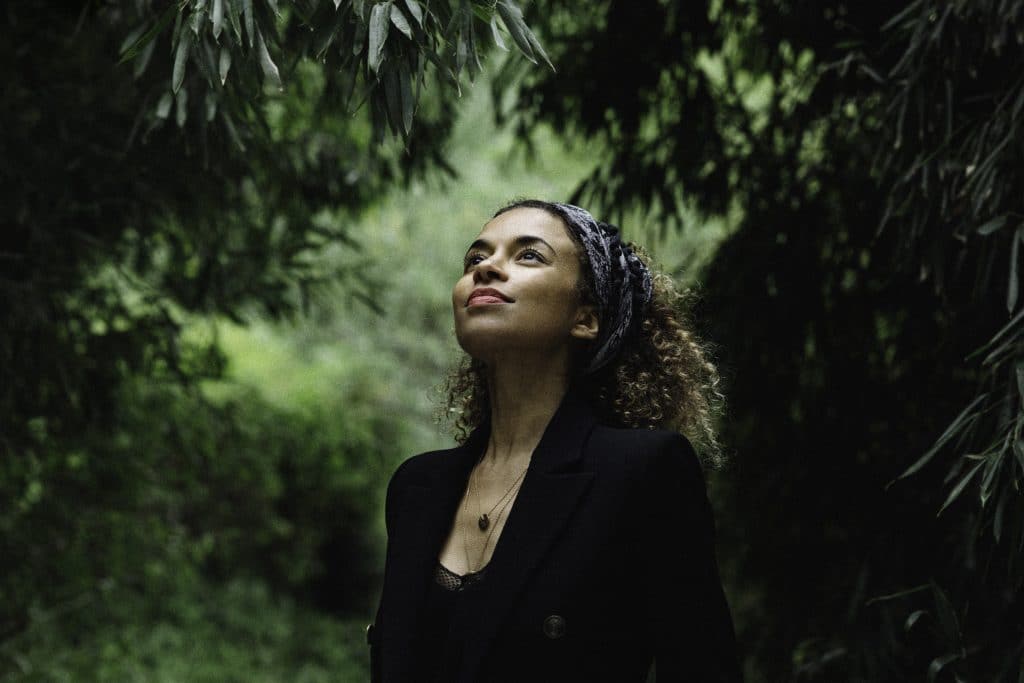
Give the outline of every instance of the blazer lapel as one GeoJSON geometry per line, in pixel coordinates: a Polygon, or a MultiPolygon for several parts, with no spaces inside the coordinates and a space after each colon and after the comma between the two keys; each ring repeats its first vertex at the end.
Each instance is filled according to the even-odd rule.
{"type": "Polygon", "coordinates": [[[487,575],[478,587],[481,593],[460,616],[466,623],[465,633],[473,634],[473,640],[465,643],[464,659],[458,681],[470,683],[477,680],[482,663],[505,616],[532,574],[567,523],[578,502],[593,481],[594,473],[577,470],[582,446],[596,422],[585,398],[579,391],[570,390],[553,416],[534,452],[525,476],[488,565],[487,575]]]}
{"type": "MultiPolygon", "coordinates": [[[[592,483],[593,473],[577,471],[583,444],[597,421],[583,393],[572,386],[549,422],[533,454],[527,471],[490,559],[486,579],[477,586],[478,596],[458,618],[465,621],[466,633],[474,633],[472,641],[465,643],[464,656],[458,682],[473,683],[508,609],[568,521],[579,500],[592,483]]],[[[438,467],[420,482],[410,483],[405,498],[406,518],[411,520],[402,531],[402,542],[396,543],[393,560],[401,578],[392,587],[393,621],[387,628],[403,656],[399,668],[416,665],[409,658],[420,627],[418,621],[436,562],[452,525],[472,468],[486,447],[490,431],[489,417],[471,433],[464,445],[453,448],[438,467]]],[[[405,680],[401,675],[393,680],[405,680]]]]}

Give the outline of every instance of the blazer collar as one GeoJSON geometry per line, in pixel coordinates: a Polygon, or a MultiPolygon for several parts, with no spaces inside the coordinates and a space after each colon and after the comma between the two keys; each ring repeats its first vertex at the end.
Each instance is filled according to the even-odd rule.
{"type": "MultiPolygon", "coordinates": [[[[574,512],[578,502],[591,485],[594,474],[579,467],[584,444],[597,420],[583,391],[571,386],[548,424],[532,456],[527,471],[492,554],[485,580],[475,588],[481,592],[457,617],[466,627],[465,633],[474,635],[464,643],[464,661],[456,680],[462,683],[474,681],[509,608],[574,512]]],[[[448,451],[433,471],[408,487],[409,525],[402,543],[398,544],[394,562],[401,567],[401,575],[417,577],[392,587],[401,615],[393,623],[392,642],[413,644],[420,629],[417,618],[443,544],[452,525],[472,468],[486,447],[490,431],[489,416],[470,435],[464,444],[448,451]]]]}
{"type": "MultiPolygon", "coordinates": [[[[580,456],[583,440],[598,421],[583,391],[575,385],[571,384],[548,424],[532,456],[528,471],[550,473],[570,469],[580,456]]],[[[488,413],[480,425],[473,429],[463,444],[450,450],[442,465],[428,472],[425,485],[446,488],[456,483],[462,484],[459,493],[463,492],[470,472],[486,448],[490,434],[490,416],[488,413]]]]}

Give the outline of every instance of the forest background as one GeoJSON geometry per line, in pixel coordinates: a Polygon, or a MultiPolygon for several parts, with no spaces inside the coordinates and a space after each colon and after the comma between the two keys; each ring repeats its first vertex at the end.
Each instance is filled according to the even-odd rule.
{"type": "Polygon", "coordinates": [[[493,210],[516,196],[570,199],[617,223],[696,294],[695,325],[715,346],[729,404],[720,428],[732,461],[707,475],[718,522],[718,551],[749,681],[1024,681],[1024,483],[1022,312],[1018,268],[1024,229],[1021,118],[1024,107],[1024,0],[921,0],[893,3],[774,0],[657,1],[365,0],[97,0],[81,3],[10,2],[3,10],[0,287],[0,681],[358,681],[368,677],[364,632],[379,594],[383,547],[382,492],[392,471],[408,455],[452,443],[432,418],[444,372],[457,358],[448,299],[463,250],[493,210]]]}

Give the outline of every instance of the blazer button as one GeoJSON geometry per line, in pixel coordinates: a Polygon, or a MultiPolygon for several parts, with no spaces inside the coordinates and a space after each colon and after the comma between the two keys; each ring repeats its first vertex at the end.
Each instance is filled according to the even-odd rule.
{"type": "Polygon", "coordinates": [[[543,629],[544,633],[548,638],[555,639],[562,637],[565,633],[566,625],[565,619],[561,615],[554,614],[547,617],[543,623],[543,629]]]}

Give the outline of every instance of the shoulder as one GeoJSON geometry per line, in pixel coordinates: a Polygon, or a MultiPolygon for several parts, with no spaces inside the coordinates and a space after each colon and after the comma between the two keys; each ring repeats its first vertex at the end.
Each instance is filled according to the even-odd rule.
{"type": "Polygon", "coordinates": [[[406,459],[399,464],[391,476],[388,489],[396,488],[419,481],[428,472],[432,470],[441,463],[443,459],[456,449],[450,448],[419,453],[406,459]]]}
{"type": "Polygon", "coordinates": [[[647,491],[655,490],[668,485],[681,486],[686,489],[701,485],[704,479],[703,469],[695,450],[687,437],[676,431],[664,429],[621,428],[600,424],[591,433],[585,449],[592,468],[616,479],[625,485],[647,491]]]}

